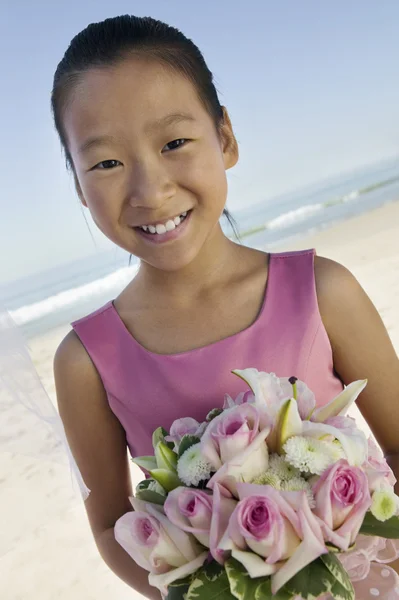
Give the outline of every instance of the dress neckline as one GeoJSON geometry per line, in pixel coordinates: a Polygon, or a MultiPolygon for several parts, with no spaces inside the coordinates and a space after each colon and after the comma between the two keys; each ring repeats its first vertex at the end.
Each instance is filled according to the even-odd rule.
{"type": "Polygon", "coordinates": [[[211,349],[217,348],[249,333],[256,328],[260,321],[263,321],[266,310],[269,304],[267,301],[271,294],[271,288],[273,285],[273,279],[272,275],[273,269],[273,259],[275,255],[272,253],[268,253],[268,273],[264,291],[262,304],[259,313],[253,322],[246,328],[238,332],[216,341],[209,344],[188,350],[176,353],[166,354],[156,353],[144,347],[133,335],[129,330],[119,314],[114,304],[114,299],[108,303],[109,308],[111,309],[116,321],[119,325],[124,333],[137,348],[148,355],[160,359],[171,359],[193,355],[211,349]]]}

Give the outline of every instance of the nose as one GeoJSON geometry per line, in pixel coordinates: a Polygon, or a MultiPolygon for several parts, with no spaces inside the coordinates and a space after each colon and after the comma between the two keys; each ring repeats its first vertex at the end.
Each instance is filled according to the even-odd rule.
{"type": "Polygon", "coordinates": [[[129,194],[129,203],[131,207],[138,208],[155,209],[159,208],[174,195],[176,187],[167,171],[159,161],[148,162],[137,164],[131,176],[129,194]]]}

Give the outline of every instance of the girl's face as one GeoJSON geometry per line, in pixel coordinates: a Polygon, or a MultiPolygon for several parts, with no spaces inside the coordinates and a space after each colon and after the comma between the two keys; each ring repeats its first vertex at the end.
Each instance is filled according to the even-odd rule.
{"type": "Polygon", "coordinates": [[[69,149],[75,167],[77,189],[82,203],[87,207],[100,230],[118,245],[158,269],[174,271],[187,265],[199,254],[204,244],[220,233],[219,219],[225,205],[227,193],[226,169],[234,166],[238,159],[237,147],[227,115],[221,134],[217,132],[213,121],[197,96],[196,90],[191,82],[173,71],[150,60],[132,58],[124,61],[114,68],[90,70],[75,90],[64,113],[64,124],[69,149]]]}

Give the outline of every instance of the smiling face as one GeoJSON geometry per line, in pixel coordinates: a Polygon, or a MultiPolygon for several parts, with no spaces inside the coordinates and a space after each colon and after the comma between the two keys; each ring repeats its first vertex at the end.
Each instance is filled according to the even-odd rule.
{"type": "Polygon", "coordinates": [[[227,116],[220,132],[198,97],[196,90],[190,81],[172,70],[152,61],[139,58],[128,58],[115,67],[89,70],[75,89],[63,116],[68,146],[74,165],[78,193],[100,230],[119,246],[156,268],[164,270],[174,270],[184,267],[198,256],[204,246],[221,235],[219,219],[225,205],[227,193],[226,169],[234,166],[238,157],[236,142],[227,116]]]}

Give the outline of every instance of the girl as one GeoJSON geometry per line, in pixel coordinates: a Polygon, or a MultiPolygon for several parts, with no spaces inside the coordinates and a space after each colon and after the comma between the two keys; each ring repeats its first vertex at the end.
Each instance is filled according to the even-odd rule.
{"type": "MultiPolygon", "coordinates": [[[[51,101],[55,124],[82,204],[87,207],[100,230],[116,244],[141,260],[138,274],[116,299],[76,322],[57,350],[54,367],[59,409],[71,448],[91,493],[86,503],[89,522],[101,556],[118,576],[148,598],[159,598],[159,592],[147,584],[147,573],[137,566],[114,539],[113,528],[117,519],[131,508],[128,498],[132,494],[126,446],[133,456],[151,454],[151,432],[161,424],[167,429],[175,419],[189,414],[201,421],[209,410],[222,401],[225,392],[233,396],[245,388],[229,371],[250,366],[282,376],[297,375],[314,391],[320,405],[327,402],[353,380],[368,378],[368,385],[358,404],[395,471],[399,473],[397,430],[399,426],[399,362],[380,317],[358,282],[343,266],[308,251],[272,255],[236,244],[225,236],[219,223],[227,197],[226,172],[238,162],[238,148],[227,110],[220,105],[211,75],[198,48],[179,31],[153,19],[124,16],[89,25],[73,39],[56,71],[51,101]]],[[[369,598],[369,582],[361,593],[362,600],[369,598]]],[[[394,588],[395,574],[389,570],[390,589],[394,588]]]]}

